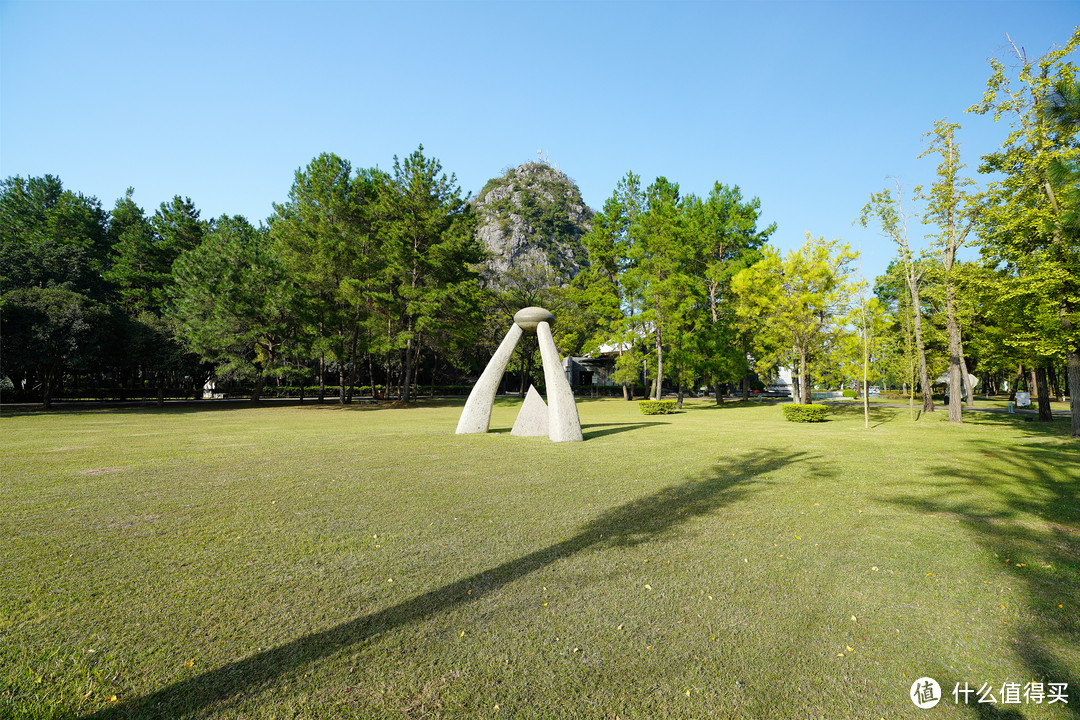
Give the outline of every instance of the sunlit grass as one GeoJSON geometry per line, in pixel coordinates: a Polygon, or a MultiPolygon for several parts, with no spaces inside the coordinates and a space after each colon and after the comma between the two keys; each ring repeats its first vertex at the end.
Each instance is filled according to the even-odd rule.
{"type": "MultiPolygon", "coordinates": [[[[509,436],[518,403],[499,400],[488,435],[454,436],[459,402],[395,409],[325,406],[3,414],[0,460],[0,717],[420,718],[425,717],[907,717],[917,711],[906,695],[914,679],[929,674],[947,689],[937,714],[975,715],[951,699],[954,683],[1069,682],[1071,710],[1080,704],[1080,446],[1066,438],[1067,422],[1039,425],[1011,415],[971,413],[959,428],[938,413],[910,423],[906,408],[871,408],[871,430],[864,430],[861,406],[834,408],[832,421],[816,425],[786,423],[776,405],[689,403],[682,414],[645,417],[634,403],[601,399],[578,404],[587,442],[564,444],[509,436]]],[[[1025,717],[1069,717],[1060,704],[1021,706],[1025,717]]]]}

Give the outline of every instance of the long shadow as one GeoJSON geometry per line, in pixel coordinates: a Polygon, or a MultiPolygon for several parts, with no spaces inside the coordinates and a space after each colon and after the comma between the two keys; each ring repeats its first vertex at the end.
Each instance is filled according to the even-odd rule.
{"type": "Polygon", "coordinates": [[[1080,685],[1080,668],[1064,659],[1059,649],[1080,647],[1080,612],[1076,603],[1080,586],[1080,448],[1067,444],[1040,441],[1013,447],[980,440],[968,444],[977,452],[998,461],[985,468],[945,465],[930,469],[941,480],[929,486],[920,485],[920,495],[900,495],[887,500],[915,512],[956,518],[986,552],[1002,558],[1002,565],[1026,591],[1030,621],[1011,638],[1014,651],[1035,681],[1067,683],[1071,701],[1061,709],[1080,718],[1080,702],[1076,702],[1076,690],[1080,685]]]}
{"type": "Polygon", "coordinates": [[[1029,411],[1023,411],[1015,413],[990,409],[981,411],[965,411],[963,417],[965,423],[999,426],[1008,427],[1029,436],[1070,438],[1071,430],[1070,419],[1068,415],[1055,414],[1053,422],[1038,422],[1037,417],[1037,412],[1029,411]]]}
{"type": "MultiPolygon", "coordinates": [[[[828,414],[832,416],[850,418],[862,418],[864,414],[864,408],[862,404],[836,402],[838,403],[821,402],[829,407],[828,414]]],[[[870,404],[868,414],[869,420],[877,426],[896,420],[898,412],[895,408],[881,407],[870,404]]]]}
{"type": "Polygon", "coordinates": [[[747,497],[765,482],[757,478],[780,467],[812,459],[804,452],[753,451],[740,458],[732,458],[706,475],[664,489],[609,510],[583,526],[573,537],[430,591],[393,606],[357,618],[176,683],[146,696],[84,716],[84,720],[117,720],[121,718],[172,718],[197,712],[267,684],[285,674],[398,627],[417,622],[496,591],[529,574],[588,549],[632,546],[657,540],[693,518],[707,514],[747,497]]]}
{"type": "MultiPolygon", "coordinates": [[[[345,404],[341,404],[335,396],[327,396],[322,402],[307,396],[302,404],[298,398],[263,398],[256,404],[245,398],[202,400],[170,400],[160,407],[153,400],[56,402],[51,408],[45,408],[39,404],[0,404],[0,417],[12,417],[32,415],[73,415],[89,413],[139,414],[186,414],[233,411],[286,407],[301,407],[316,410],[343,411],[369,411],[399,409],[405,407],[419,407],[430,408],[462,406],[466,398],[439,397],[435,398],[423,397],[405,406],[390,400],[375,400],[369,396],[357,397],[345,404]]],[[[499,398],[496,404],[513,404],[514,400],[499,398]]]]}
{"type": "Polygon", "coordinates": [[[668,424],[661,422],[639,422],[635,423],[598,423],[582,424],[583,439],[588,440],[609,435],[635,430],[647,427],[668,424]],[[593,428],[605,428],[603,429],[593,430],[593,428]]]}

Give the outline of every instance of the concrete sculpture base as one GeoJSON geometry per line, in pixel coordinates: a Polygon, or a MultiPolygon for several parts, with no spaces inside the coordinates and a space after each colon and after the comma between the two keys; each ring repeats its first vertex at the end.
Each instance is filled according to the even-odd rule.
{"type": "Polygon", "coordinates": [[[468,397],[456,430],[457,434],[484,433],[488,431],[494,399],[500,381],[516,345],[525,329],[537,333],[548,394],[545,431],[538,432],[535,416],[542,412],[543,402],[532,387],[511,434],[546,434],[555,442],[583,441],[579,418],[572,391],[563,371],[561,359],[550,332],[554,317],[546,308],[527,307],[515,314],[514,322],[468,397]],[[523,425],[522,432],[518,432],[519,421],[523,425]],[[530,398],[535,395],[535,400],[530,403],[530,398]]]}

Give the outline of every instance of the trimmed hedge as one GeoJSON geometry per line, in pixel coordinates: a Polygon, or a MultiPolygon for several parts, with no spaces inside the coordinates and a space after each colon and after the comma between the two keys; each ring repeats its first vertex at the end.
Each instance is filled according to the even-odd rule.
{"type": "Polygon", "coordinates": [[[662,400],[658,401],[652,400],[642,400],[638,402],[639,408],[644,415],[658,415],[671,414],[676,411],[676,400],[662,400]]]}
{"type": "Polygon", "coordinates": [[[858,393],[854,390],[848,389],[842,390],[842,396],[846,398],[856,398],[858,393]]]}
{"type": "Polygon", "coordinates": [[[828,409],[825,405],[818,405],[784,404],[782,407],[783,414],[786,420],[793,422],[826,422],[828,409]]]}

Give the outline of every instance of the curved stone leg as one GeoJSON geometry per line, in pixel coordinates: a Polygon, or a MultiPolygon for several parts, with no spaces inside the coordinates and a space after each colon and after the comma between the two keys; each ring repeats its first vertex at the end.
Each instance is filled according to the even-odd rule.
{"type": "Polygon", "coordinates": [[[468,397],[456,430],[456,434],[484,433],[488,431],[494,398],[501,378],[523,331],[518,325],[513,324],[504,338],[468,397]]]}
{"type": "Polygon", "coordinates": [[[563,371],[561,359],[552,337],[549,322],[539,322],[536,328],[543,365],[546,385],[549,417],[548,427],[550,440],[555,442],[582,441],[583,437],[578,414],[572,390],[563,371]]]}

